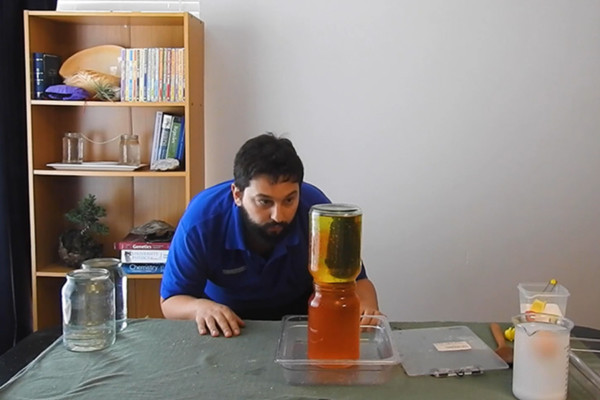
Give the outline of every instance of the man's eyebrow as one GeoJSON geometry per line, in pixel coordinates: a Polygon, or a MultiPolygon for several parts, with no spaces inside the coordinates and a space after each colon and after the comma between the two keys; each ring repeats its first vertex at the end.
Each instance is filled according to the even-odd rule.
{"type": "MultiPolygon", "coordinates": [[[[255,196],[256,198],[269,199],[273,200],[273,197],[266,194],[261,193],[257,193],[255,196]]],[[[297,190],[293,190],[293,191],[282,197],[284,198],[288,198],[293,196],[298,195],[299,191],[297,190]]]]}

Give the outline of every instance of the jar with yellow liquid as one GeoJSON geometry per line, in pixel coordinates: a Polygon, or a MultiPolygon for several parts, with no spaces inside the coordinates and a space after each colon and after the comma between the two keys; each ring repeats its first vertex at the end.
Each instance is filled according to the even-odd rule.
{"type": "Polygon", "coordinates": [[[314,292],[309,301],[308,316],[308,359],[358,359],[360,355],[360,301],[355,290],[355,280],[361,270],[361,246],[362,210],[355,205],[335,204],[321,204],[313,206],[309,213],[309,269],[314,281],[314,292]]]}

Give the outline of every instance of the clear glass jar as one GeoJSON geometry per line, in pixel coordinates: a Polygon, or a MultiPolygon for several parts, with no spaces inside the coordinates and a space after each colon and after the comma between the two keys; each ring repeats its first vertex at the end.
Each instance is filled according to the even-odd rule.
{"type": "Polygon", "coordinates": [[[360,358],[360,300],[356,292],[356,282],[334,283],[314,284],[314,292],[309,301],[308,316],[308,342],[307,354],[309,359],[324,360],[352,360],[360,358]]]}
{"type": "Polygon", "coordinates": [[[358,359],[360,355],[360,300],[355,290],[356,286],[355,280],[361,269],[361,245],[362,211],[356,206],[344,204],[319,204],[311,207],[309,214],[309,269],[314,281],[314,293],[309,301],[308,316],[308,359],[358,359]]]}
{"type": "Polygon", "coordinates": [[[122,269],[120,260],[115,258],[95,258],[86,260],[82,264],[82,268],[85,269],[104,268],[108,271],[115,288],[115,315],[117,332],[124,330],[127,326],[127,276],[122,269]]]}
{"type": "Polygon", "coordinates": [[[309,270],[315,281],[321,283],[353,282],[361,271],[361,246],[362,212],[358,206],[343,204],[319,204],[311,207],[309,214],[309,270]]]}
{"type": "Polygon", "coordinates": [[[80,133],[69,132],[64,135],[62,142],[62,163],[73,164],[81,164],[83,161],[83,138],[80,133]]]}
{"type": "Polygon", "coordinates": [[[99,268],[91,270],[79,269],[68,272],[66,276],[67,280],[61,290],[63,325],[63,344],[68,350],[78,352],[89,352],[103,349],[113,344],[116,338],[115,304],[115,296],[114,285],[111,280],[108,270],[99,268]]]}
{"type": "Polygon", "coordinates": [[[119,150],[119,164],[126,165],[131,165],[136,166],[140,165],[140,147],[138,135],[123,134],[120,139],[119,150]]]}

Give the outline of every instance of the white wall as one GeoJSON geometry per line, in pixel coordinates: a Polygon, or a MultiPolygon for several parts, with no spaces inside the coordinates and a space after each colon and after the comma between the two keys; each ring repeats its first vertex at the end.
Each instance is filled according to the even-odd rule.
{"type": "Polygon", "coordinates": [[[305,163],[306,180],[320,186],[333,201],[354,203],[363,207],[363,258],[379,293],[381,309],[394,320],[446,320],[507,321],[518,312],[518,282],[542,282],[555,277],[571,291],[567,314],[578,324],[600,328],[600,25],[600,5],[597,1],[519,0],[363,0],[202,0],[199,15],[206,25],[206,150],[208,185],[231,177],[233,155],[244,140],[265,131],[288,133],[305,163]]]}

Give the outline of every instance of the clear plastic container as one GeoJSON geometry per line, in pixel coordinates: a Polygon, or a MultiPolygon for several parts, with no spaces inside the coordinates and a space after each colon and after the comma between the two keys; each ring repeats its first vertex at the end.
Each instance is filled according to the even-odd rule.
{"type": "Polygon", "coordinates": [[[559,284],[550,287],[546,281],[545,283],[519,283],[518,285],[520,305],[520,313],[524,313],[531,310],[532,306],[536,300],[539,302],[545,303],[541,312],[554,315],[565,316],[567,307],[567,301],[570,294],[568,290],[563,286],[559,284]]]}
{"type": "Polygon", "coordinates": [[[287,316],[283,318],[281,335],[278,344],[275,362],[282,367],[284,377],[288,383],[295,385],[371,385],[384,383],[389,380],[394,369],[400,362],[400,358],[391,334],[391,329],[386,316],[371,316],[378,321],[375,325],[361,325],[360,350],[360,358],[356,360],[323,360],[307,359],[307,345],[308,325],[307,316],[287,316]]]}

